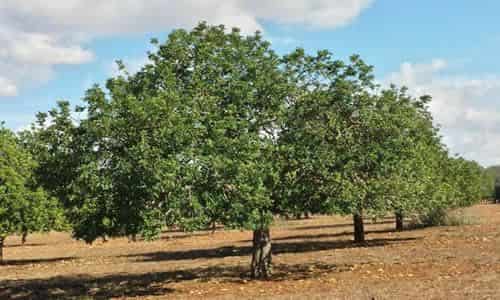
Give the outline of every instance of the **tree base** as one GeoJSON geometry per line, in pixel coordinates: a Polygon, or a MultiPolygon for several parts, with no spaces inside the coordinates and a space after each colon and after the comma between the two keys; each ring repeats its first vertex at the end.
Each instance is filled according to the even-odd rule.
{"type": "Polygon", "coordinates": [[[3,265],[3,252],[5,237],[0,237],[0,265],[3,265]]]}
{"type": "Polygon", "coordinates": [[[132,234],[128,236],[128,242],[130,243],[134,242],[133,243],[137,242],[137,236],[136,234],[132,234]]]}
{"type": "Polygon", "coordinates": [[[253,252],[251,266],[251,277],[258,279],[266,279],[271,276],[272,268],[272,263],[271,242],[270,233],[269,229],[263,229],[259,230],[254,230],[253,235],[253,252]]]}
{"type": "Polygon", "coordinates": [[[395,214],[396,226],[396,231],[402,231],[404,230],[403,215],[402,213],[397,213],[395,214]]]}
{"type": "Polygon", "coordinates": [[[363,215],[359,213],[353,215],[354,231],[354,241],[357,243],[364,243],[365,241],[365,237],[364,224],[363,215]]]}

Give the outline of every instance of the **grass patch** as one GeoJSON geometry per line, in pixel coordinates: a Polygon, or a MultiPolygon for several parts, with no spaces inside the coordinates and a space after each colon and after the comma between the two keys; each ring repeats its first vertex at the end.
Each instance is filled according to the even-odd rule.
{"type": "Polygon", "coordinates": [[[476,225],[480,223],[478,218],[473,216],[468,215],[463,209],[459,209],[450,211],[443,209],[436,209],[426,213],[413,218],[408,227],[411,228],[436,227],[437,226],[457,226],[476,225]]]}

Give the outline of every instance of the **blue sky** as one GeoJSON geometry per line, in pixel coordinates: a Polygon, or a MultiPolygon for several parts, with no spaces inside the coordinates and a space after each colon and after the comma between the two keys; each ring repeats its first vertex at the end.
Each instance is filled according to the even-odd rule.
{"type": "Polygon", "coordinates": [[[52,6],[42,5],[34,0],[18,1],[0,0],[0,118],[12,129],[24,128],[33,120],[36,112],[49,110],[61,98],[77,104],[88,87],[95,83],[101,83],[114,72],[113,63],[116,59],[122,59],[134,70],[144,61],[152,36],[164,40],[169,31],[175,28],[190,28],[199,20],[240,26],[245,31],[262,30],[278,52],[285,53],[300,45],[310,51],[326,48],[342,59],[357,52],[369,63],[374,65],[378,80],[385,84],[391,82],[407,85],[415,95],[430,93],[436,99],[431,107],[437,123],[441,124],[444,139],[452,151],[486,165],[500,163],[500,110],[500,62],[497,55],[500,51],[500,2],[491,0],[476,1],[456,0],[429,1],[361,0],[234,1],[230,0],[170,1],[151,0],[139,1],[130,7],[133,2],[109,1],[103,4],[96,0],[63,2],[51,1],[52,6]]]}

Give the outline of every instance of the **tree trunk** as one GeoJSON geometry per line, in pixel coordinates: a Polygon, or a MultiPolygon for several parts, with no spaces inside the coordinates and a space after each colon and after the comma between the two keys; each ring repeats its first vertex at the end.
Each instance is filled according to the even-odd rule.
{"type": "Polygon", "coordinates": [[[27,240],[28,232],[26,231],[25,230],[22,234],[22,238],[21,240],[23,246],[25,244],[27,240]]]}
{"type": "Polygon", "coordinates": [[[251,266],[251,272],[253,278],[269,278],[271,274],[271,254],[271,242],[270,233],[269,229],[261,229],[259,230],[254,230],[253,235],[253,252],[251,266]]]}
{"type": "Polygon", "coordinates": [[[396,226],[396,230],[399,231],[403,231],[403,224],[404,226],[403,219],[404,217],[402,212],[396,212],[395,214],[396,226]]]}
{"type": "Polygon", "coordinates": [[[362,213],[356,213],[353,215],[354,231],[354,240],[356,243],[360,243],[365,242],[364,222],[362,213]]]}
{"type": "Polygon", "coordinates": [[[4,245],[5,237],[0,237],[0,265],[3,264],[3,249],[4,245]]]}
{"type": "Polygon", "coordinates": [[[134,243],[137,241],[137,236],[134,232],[134,234],[129,235],[128,240],[129,244],[131,242],[135,242],[134,243]]]}

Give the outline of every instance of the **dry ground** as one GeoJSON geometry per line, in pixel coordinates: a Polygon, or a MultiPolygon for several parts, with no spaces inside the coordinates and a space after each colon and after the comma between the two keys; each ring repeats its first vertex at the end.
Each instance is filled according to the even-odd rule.
{"type": "Polygon", "coordinates": [[[201,232],[190,235],[174,232],[166,233],[160,241],[130,243],[125,239],[112,240],[106,243],[99,242],[91,246],[73,240],[66,234],[32,235],[25,246],[19,245],[19,237],[8,237],[5,251],[6,265],[0,267],[0,299],[48,299],[52,298],[97,299],[119,298],[176,299],[325,299],[500,299],[500,205],[478,205],[467,210],[466,214],[477,217],[477,224],[457,227],[430,228],[393,233],[393,220],[385,219],[367,226],[367,243],[363,246],[352,244],[352,227],[350,219],[331,217],[317,217],[308,220],[280,222],[271,230],[274,241],[274,275],[271,281],[252,281],[247,278],[251,233],[236,231],[201,232]]]}

